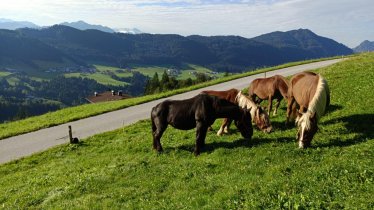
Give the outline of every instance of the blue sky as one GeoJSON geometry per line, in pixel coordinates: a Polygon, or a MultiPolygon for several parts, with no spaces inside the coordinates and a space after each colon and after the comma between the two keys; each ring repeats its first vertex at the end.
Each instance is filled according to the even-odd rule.
{"type": "Polygon", "coordinates": [[[237,35],[249,38],[275,31],[285,31],[302,28],[307,28],[322,36],[331,38],[350,47],[354,47],[366,39],[374,42],[374,0],[225,0],[100,0],[61,0],[57,1],[43,0],[0,0],[0,18],[31,21],[39,25],[46,26],[68,21],[69,22],[82,20],[92,24],[99,24],[115,28],[136,28],[149,33],[168,33],[186,35],[198,34],[207,36],[214,35],[237,35]]]}

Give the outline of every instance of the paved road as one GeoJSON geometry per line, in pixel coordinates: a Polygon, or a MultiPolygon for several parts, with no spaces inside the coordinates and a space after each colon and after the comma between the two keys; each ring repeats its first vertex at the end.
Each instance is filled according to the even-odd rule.
{"type": "MultiPolygon", "coordinates": [[[[68,125],[71,125],[73,129],[73,136],[81,139],[100,133],[116,129],[136,122],[140,120],[149,118],[151,108],[162,101],[166,100],[165,98],[154,101],[123,109],[88,118],[33,132],[0,140],[0,164],[26,156],[30,155],[34,153],[46,150],[51,147],[69,142],[68,133],[68,125]]],[[[226,90],[232,88],[242,89],[248,87],[251,81],[257,78],[261,78],[265,76],[263,72],[262,74],[255,75],[227,82],[189,92],[168,97],[168,99],[184,99],[192,97],[204,90],[226,90]]],[[[286,76],[289,76],[301,71],[310,70],[330,65],[340,61],[343,59],[336,59],[286,68],[281,69],[266,73],[267,78],[268,77],[278,74],[286,76]]]]}

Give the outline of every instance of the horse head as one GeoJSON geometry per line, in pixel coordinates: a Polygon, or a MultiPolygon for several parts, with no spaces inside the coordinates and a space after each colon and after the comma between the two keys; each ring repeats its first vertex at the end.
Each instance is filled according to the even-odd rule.
{"type": "Polygon", "coordinates": [[[240,108],[242,114],[240,118],[234,121],[236,126],[239,130],[240,131],[242,136],[247,139],[251,139],[252,135],[253,135],[253,131],[251,119],[251,115],[249,111],[245,109],[240,108]]]}
{"type": "Polygon", "coordinates": [[[262,107],[253,102],[250,98],[245,95],[240,91],[239,92],[236,97],[236,101],[240,107],[246,109],[250,111],[253,122],[257,125],[258,128],[264,132],[268,133],[271,132],[272,128],[270,121],[269,116],[264,110],[262,107]]]}
{"type": "Polygon", "coordinates": [[[270,133],[272,131],[272,127],[268,113],[260,106],[258,106],[255,112],[255,116],[253,116],[253,120],[257,126],[260,130],[266,133],[270,133]]]}
{"type": "Polygon", "coordinates": [[[318,129],[317,122],[317,117],[315,112],[312,112],[308,111],[304,113],[303,113],[297,117],[296,122],[298,127],[297,138],[297,139],[299,143],[299,148],[305,148],[309,147],[314,136],[318,129]]]}

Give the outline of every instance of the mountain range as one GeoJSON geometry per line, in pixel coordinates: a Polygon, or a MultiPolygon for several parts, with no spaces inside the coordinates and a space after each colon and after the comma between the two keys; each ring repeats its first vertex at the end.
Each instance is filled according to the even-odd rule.
{"type": "Polygon", "coordinates": [[[331,39],[319,36],[307,29],[301,29],[284,32],[274,32],[249,39],[238,36],[184,36],[169,34],[135,34],[109,33],[94,29],[82,30],[63,25],[56,25],[43,29],[23,28],[12,31],[6,30],[0,30],[0,38],[4,44],[0,51],[0,67],[14,67],[20,64],[37,69],[42,67],[39,63],[62,64],[67,61],[71,65],[88,65],[94,63],[100,63],[115,66],[126,66],[130,64],[153,65],[170,65],[179,66],[187,63],[196,64],[220,71],[239,72],[265,66],[270,66],[293,61],[349,54],[354,53],[351,49],[331,39]]]}
{"type": "MultiPolygon", "coordinates": [[[[84,30],[93,29],[103,31],[103,32],[114,33],[118,32],[119,33],[123,33],[138,34],[143,33],[143,32],[136,28],[123,28],[113,29],[106,26],[91,24],[85,22],[80,20],[81,21],[71,22],[65,22],[58,24],[60,25],[64,25],[72,27],[80,30],[84,30]]],[[[8,19],[0,18],[0,29],[4,29],[13,30],[23,28],[35,28],[33,29],[47,28],[47,26],[39,26],[31,22],[25,21],[16,21],[8,19]]]]}

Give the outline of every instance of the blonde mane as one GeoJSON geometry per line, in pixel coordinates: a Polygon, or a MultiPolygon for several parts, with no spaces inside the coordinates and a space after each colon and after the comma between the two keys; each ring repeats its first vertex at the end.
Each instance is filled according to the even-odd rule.
{"type": "Polygon", "coordinates": [[[327,82],[321,75],[318,75],[319,78],[315,94],[312,99],[308,106],[308,110],[299,117],[297,117],[296,122],[297,125],[301,126],[305,126],[305,129],[310,129],[311,125],[310,118],[311,117],[313,113],[315,113],[317,117],[317,122],[320,118],[325,112],[330,100],[329,89],[327,82]]]}
{"type": "Polygon", "coordinates": [[[256,111],[258,108],[257,104],[256,104],[250,99],[240,91],[239,92],[235,99],[239,106],[242,108],[249,110],[251,114],[252,118],[256,115],[256,111]]]}

